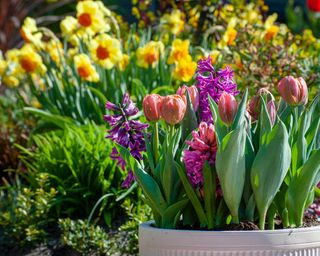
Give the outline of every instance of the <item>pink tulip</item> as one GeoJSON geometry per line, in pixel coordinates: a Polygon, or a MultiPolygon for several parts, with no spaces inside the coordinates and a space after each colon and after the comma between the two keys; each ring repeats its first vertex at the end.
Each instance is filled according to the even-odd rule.
{"type": "Polygon", "coordinates": [[[171,95],[163,97],[162,103],[160,107],[161,118],[162,117],[169,124],[174,125],[179,123],[183,119],[186,109],[186,105],[181,96],[176,94],[175,95],[171,95]]]}
{"type": "Polygon", "coordinates": [[[183,86],[178,88],[177,93],[179,95],[182,97],[185,103],[186,105],[187,103],[186,94],[186,90],[189,93],[194,110],[194,111],[198,111],[197,110],[199,106],[199,94],[198,89],[194,85],[190,87],[183,85],[183,86]]]}
{"type": "Polygon", "coordinates": [[[232,95],[228,93],[224,92],[221,96],[218,103],[219,113],[221,119],[226,125],[230,126],[232,123],[237,112],[238,106],[237,102],[233,95],[232,95]]]}
{"type": "Polygon", "coordinates": [[[260,114],[261,108],[261,96],[266,95],[267,95],[267,103],[266,101],[268,112],[269,114],[272,122],[274,123],[276,115],[276,108],[273,95],[266,89],[264,88],[262,88],[258,90],[257,95],[253,96],[249,102],[247,109],[247,110],[253,119],[254,120],[258,120],[260,114]]]}
{"type": "Polygon", "coordinates": [[[161,118],[160,109],[162,102],[162,98],[160,95],[156,94],[149,94],[151,95],[146,95],[143,100],[143,110],[146,117],[148,121],[157,121],[161,118]]]}
{"type": "Polygon", "coordinates": [[[277,113],[275,103],[273,100],[270,100],[267,104],[267,110],[269,114],[270,119],[273,125],[275,122],[275,121],[277,113]]]}
{"type": "Polygon", "coordinates": [[[281,79],[278,85],[278,89],[279,93],[284,100],[285,100],[287,104],[291,106],[295,106],[299,105],[306,104],[308,99],[308,89],[305,81],[302,77],[296,78],[292,76],[288,76],[281,79]]]}

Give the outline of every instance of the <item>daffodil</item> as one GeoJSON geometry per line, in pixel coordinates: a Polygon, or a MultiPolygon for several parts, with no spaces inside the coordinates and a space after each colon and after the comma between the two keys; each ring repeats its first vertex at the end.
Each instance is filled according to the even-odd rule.
{"type": "Polygon", "coordinates": [[[75,33],[78,28],[78,23],[77,19],[71,16],[66,16],[60,23],[60,27],[62,34],[62,36],[66,37],[70,37],[75,33]]]}
{"type": "Polygon", "coordinates": [[[186,58],[182,59],[178,62],[176,64],[175,68],[173,72],[173,77],[178,80],[185,82],[189,82],[191,80],[195,73],[197,67],[197,63],[193,61],[192,60],[191,56],[190,55],[186,58]]]}
{"type": "Polygon", "coordinates": [[[237,30],[235,29],[236,23],[237,22],[236,18],[231,18],[229,22],[226,30],[223,36],[221,42],[220,40],[219,44],[218,44],[220,48],[224,48],[226,46],[232,45],[234,42],[236,38],[237,34],[237,30]]]}
{"type": "Polygon", "coordinates": [[[46,52],[47,52],[52,60],[53,61],[57,64],[60,64],[62,59],[64,55],[62,43],[60,41],[51,39],[49,42],[44,45],[44,48],[46,52]]]}
{"type": "Polygon", "coordinates": [[[5,72],[7,68],[7,62],[5,60],[1,59],[0,60],[0,77],[2,77],[5,72]]]}
{"type": "Polygon", "coordinates": [[[11,75],[8,75],[10,76],[4,76],[2,80],[5,85],[12,88],[18,87],[19,83],[19,78],[18,80],[15,76],[11,75]]]}
{"type": "Polygon", "coordinates": [[[31,43],[40,48],[42,47],[42,40],[41,42],[42,35],[39,31],[37,27],[36,22],[33,18],[27,17],[24,21],[24,22],[20,30],[21,37],[23,38],[26,43],[31,43]]]}
{"type": "Polygon", "coordinates": [[[167,64],[173,64],[173,63],[185,58],[189,55],[189,47],[190,43],[189,40],[185,40],[183,41],[180,39],[175,39],[172,44],[172,48],[167,62],[169,63],[167,64]]]}
{"type": "Polygon", "coordinates": [[[46,66],[43,64],[41,56],[40,56],[30,44],[28,44],[23,46],[20,50],[19,55],[19,63],[25,72],[30,74],[34,73],[38,73],[42,74],[46,72],[46,66]]]}
{"type": "Polygon", "coordinates": [[[122,57],[119,63],[119,69],[122,71],[124,71],[129,63],[129,56],[126,54],[122,54],[122,57]]]}
{"type": "Polygon", "coordinates": [[[79,54],[74,56],[74,61],[75,67],[81,79],[91,82],[96,82],[99,80],[99,76],[88,55],[84,54],[79,54]]]}
{"type": "Polygon", "coordinates": [[[164,46],[162,42],[149,41],[145,46],[144,46],[137,49],[137,65],[141,67],[148,68],[149,66],[154,67],[156,66],[162,53],[164,49],[164,46]]]}
{"type": "Polygon", "coordinates": [[[99,32],[103,32],[109,29],[104,19],[104,15],[100,8],[101,7],[98,3],[94,1],[86,0],[87,1],[82,1],[78,2],[76,9],[77,11],[77,19],[81,29],[85,30],[88,34],[95,34],[99,32]]]}
{"type": "Polygon", "coordinates": [[[209,55],[211,59],[211,64],[213,65],[215,64],[217,60],[220,55],[220,51],[216,50],[214,50],[210,52],[209,55]]]}
{"type": "Polygon", "coordinates": [[[161,18],[160,23],[162,27],[164,30],[169,32],[174,35],[177,35],[181,33],[184,29],[184,15],[180,10],[176,9],[169,14],[166,14],[161,18]]]}
{"type": "Polygon", "coordinates": [[[264,38],[267,43],[269,41],[276,36],[279,31],[279,26],[275,25],[274,24],[277,18],[277,14],[272,14],[274,15],[269,16],[265,22],[264,27],[265,27],[264,38]]]}
{"type": "Polygon", "coordinates": [[[122,56],[120,41],[106,34],[101,34],[97,36],[91,41],[89,46],[92,58],[96,62],[100,65],[108,69],[110,69],[121,60],[122,56]]]}

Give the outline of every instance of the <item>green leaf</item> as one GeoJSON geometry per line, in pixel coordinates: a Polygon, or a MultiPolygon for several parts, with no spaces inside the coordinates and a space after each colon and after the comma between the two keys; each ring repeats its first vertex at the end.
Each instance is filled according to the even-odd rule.
{"type": "Polygon", "coordinates": [[[264,230],[264,223],[266,214],[268,209],[280,187],[290,166],[291,158],[291,153],[290,146],[288,142],[288,134],[283,122],[280,121],[265,138],[265,143],[261,145],[253,163],[251,170],[251,182],[257,206],[260,216],[260,228],[264,230]]]}
{"type": "Polygon", "coordinates": [[[182,200],[177,202],[171,205],[166,209],[165,209],[164,213],[162,217],[162,228],[175,228],[179,219],[180,215],[185,207],[189,201],[189,199],[184,199],[182,200]]]}
{"type": "Polygon", "coordinates": [[[287,194],[287,199],[286,203],[288,210],[290,222],[295,224],[297,226],[301,226],[307,201],[308,195],[314,188],[315,181],[320,170],[320,149],[316,150],[302,167],[298,170],[296,174],[291,180],[287,194]]]}
{"type": "Polygon", "coordinates": [[[205,208],[207,216],[208,222],[208,228],[211,229],[214,227],[214,222],[216,207],[215,192],[216,194],[216,177],[214,168],[211,168],[208,162],[206,161],[203,168],[204,188],[204,198],[205,208]]]}
{"type": "Polygon", "coordinates": [[[234,120],[232,126],[232,130],[234,130],[240,126],[245,120],[246,103],[247,103],[248,90],[247,88],[240,103],[234,120]]]}
{"type": "Polygon", "coordinates": [[[262,145],[265,141],[267,134],[271,131],[272,127],[272,124],[270,118],[265,101],[263,97],[261,97],[261,112],[259,116],[259,133],[260,131],[259,145],[262,145]]]}
{"type": "Polygon", "coordinates": [[[181,166],[177,163],[175,163],[179,176],[185,189],[186,193],[194,208],[194,209],[196,212],[201,225],[203,227],[207,226],[208,220],[207,222],[207,218],[200,201],[196,194],[187,177],[186,173],[181,166]]]}
{"type": "Polygon", "coordinates": [[[219,144],[227,133],[227,128],[223,122],[222,121],[219,115],[218,105],[216,103],[212,98],[210,95],[208,97],[209,103],[215,126],[215,130],[217,135],[218,142],[219,144]]]}
{"type": "Polygon", "coordinates": [[[188,90],[186,90],[187,98],[187,106],[186,110],[185,115],[181,123],[182,131],[182,141],[184,141],[187,136],[194,130],[198,127],[198,124],[196,116],[188,90]]]}
{"type": "Polygon", "coordinates": [[[245,121],[236,130],[232,131],[223,138],[222,142],[219,146],[216,156],[216,170],[218,175],[222,190],[224,199],[233,217],[236,218],[238,217],[238,213],[240,202],[242,197],[246,174],[245,157],[246,134],[245,127],[245,121]]]}

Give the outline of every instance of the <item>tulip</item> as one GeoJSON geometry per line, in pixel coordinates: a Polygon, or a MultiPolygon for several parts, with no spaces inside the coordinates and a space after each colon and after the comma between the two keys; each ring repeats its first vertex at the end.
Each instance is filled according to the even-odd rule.
{"type": "Polygon", "coordinates": [[[160,111],[160,107],[162,102],[162,98],[160,95],[156,94],[149,94],[151,95],[146,95],[143,100],[143,110],[146,117],[148,121],[158,121],[161,117],[160,111]]]}
{"type": "Polygon", "coordinates": [[[219,113],[221,119],[226,125],[230,126],[232,123],[237,112],[238,105],[236,100],[233,95],[232,95],[228,93],[224,92],[221,96],[218,103],[219,113]]]}
{"type": "Polygon", "coordinates": [[[186,91],[188,91],[193,107],[194,111],[198,111],[197,110],[199,106],[199,94],[198,89],[194,85],[190,87],[183,85],[183,86],[178,88],[177,93],[177,94],[181,96],[185,103],[186,104],[187,104],[186,93],[186,91]]]}
{"type": "MultiPolygon", "coordinates": [[[[267,97],[267,108],[269,103],[270,107],[270,110],[271,108],[273,112],[273,108],[272,103],[269,102],[273,101],[274,101],[274,98],[272,94],[266,89],[264,88],[262,88],[258,90],[257,95],[253,96],[249,102],[247,109],[247,110],[253,119],[254,120],[258,120],[260,114],[261,106],[261,96],[266,95],[271,97],[267,97]]],[[[276,115],[276,114],[272,113],[274,120],[276,115]]],[[[274,102],[273,103],[274,107],[274,111],[276,109],[274,103],[274,102]]]]}
{"type": "Polygon", "coordinates": [[[307,5],[308,9],[314,12],[320,12],[320,1],[318,0],[307,0],[307,5]]]}
{"type": "Polygon", "coordinates": [[[275,122],[275,121],[277,113],[275,103],[273,100],[270,100],[267,104],[267,110],[269,114],[270,119],[273,125],[275,122]]]}
{"type": "Polygon", "coordinates": [[[292,76],[288,76],[281,79],[278,85],[278,89],[279,93],[284,100],[285,100],[287,104],[291,106],[295,106],[299,105],[306,104],[308,99],[308,89],[306,83],[304,79],[300,77],[299,78],[295,78],[292,76]]]}
{"type": "Polygon", "coordinates": [[[165,96],[162,101],[160,108],[161,117],[169,124],[173,125],[177,124],[183,119],[186,109],[186,105],[181,96],[176,94],[174,95],[165,96]]]}

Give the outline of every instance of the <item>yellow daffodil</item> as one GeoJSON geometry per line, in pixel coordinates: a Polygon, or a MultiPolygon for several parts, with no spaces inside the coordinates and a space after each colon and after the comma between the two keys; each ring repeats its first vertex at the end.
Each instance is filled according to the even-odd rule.
{"type": "Polygon", "coordinates": [[[63,47],[60,41],[56,40],[50,40],[49,42],[45,44],[44,48],[45,50],[49,55],[53,62],[54,61],[56,64],[60,64],[63,57],[64,56],[63,47]]]}
{"type": "Polygon", "coordinates": [[[30,74],[34,73],[38,73],[43,74],[46,70],[46,66],[43,64],[41,56],[38,54],[30,44],[27,44],[22,47],[19,54],[19,62],[22,68],[26,73],[30,73],[30,74]]]}
{"type": "Polygon", "coordinates": [[[275,25],[274,24],[277,18],[277,14],[272,14],[274,15],[269,16],[265,22],[264,26],[265,28],[264,38],[267,43],[269,41],[276,36],[279,31],[279,26],[275,25]]]}
{"type": "Polygon", "coordinates": [[[2,81],[3,81],[4,84],[9,87],[13,88],[18,87],[19,83],[19,81],[15,76],[11,75],[7,76],[4,76],[2,81]]]}
{"type": "Polygon", "coordinates": [[[7,62],[5,60],[1,59],[0,60],[0,77],[2,77],[5,72],[7,68],[7,62]]]}
{"type": "Polygon", "coordinates": [[[119,63],[119,68],[121,71],[125,70],[127,66],[129,63],[129,56],[126,54],[122,54],[122,57],[119,63]]]}
{"type": "Polygon", "coordinates": [[[76,9],[77,11],[77,19],[81,29],[85,30],[88,34],[94,34],[98,32],[103,32],[109,29],[104,19],[104,17],[103,13],[100,8],[100,4],[94,1],[86,0],[87,1],[82,1],[78,2],[76,9]]]}
{"type": "Polygon", "coordinates": [[[178,62],[177,61],[176,66],[173,72],[173,77],[178,80],[185,82],[189,82],[191,80],[195,73],[197,67],[197,63],[193,61],[192,60],[191,56],[190,55],[186,58],[182,59],[178,62]]]}
{"type": "Polygon", "coordinates": [[[236,18],[231,18],[229,22],[226,30],[223,36],[221,41],[219,42],[219,46],[220,48],[224,48],[226,46],[232,45],[234,42],[236,38],[237,34],[237,30],[235,29],[236,21],[237,21],[236,18]]]}
{"type": "Polygon", "coordinates": [[[178,35],[180,33],[184,30],[184,15],[180,10],[176,9],[177,10],[173,10],[170,14],[164,14],[160,21],[162,28],[167,31],[174,35],[178,35]]]}
{"type": "Polygon", "coordinates": [[[37,47],[41,48],[42,44],[41,37],[42,39],[42,36],[37,27],[36,22],[33,18],[27,17],[24,21],[24,22],[20,30],[21,37],[23,38],[26,43],[31,43],[35,45],[37,47]]]}
{"type": "Polygon", "coordinates": [[[145,46],[144,46],[137,49],[137,65],[141,67],[147,68],[150,66],[155,67],[159,60],[160,56],[164,50],[164,46],[162,42],[149,41],[145,46]]]}
{"type": "Polygon", "coordinates": [[[210,52],[209,55],[210,56],[212,65],[214,65],[216,62],[220,54],[220,51],[216,50],[214,50],[210,52]]]}
{"type": "Polygon", "coordinates": [[[172,44],[172,48],[167,62],[169,63],[167,64],[173,64],[173,63],[185,58],[189,55],[189,47],[190,43],[189,40],[185,40],[183,41],[180,39],[175,39],[172,44]]]}
{"type": "Polygon", "coordinates": [[[89,57],[85,54],[79,54],[74,57],[74,59],[75,67],[81,79],[92,82],[96,82],[99,80],[99,76],[95,68],[91,62],[89,57]]]}
{"type": "Polygon", "coordinates": [[[75,33],[78,28],[78,23],[77,19],[71,16],[66,16],[60,23],[60,27],[62,34],[62,36],[66,37],[70,37],[71,36],[75,33]]]}
{"type": "Polygon", "coordinates": [[[121,60],[122,56],[120,41],[117,39],[113,38],[106,34],[101,34],[97,36],[91,41],[89,46],[92,58],[100,65],[108,69],[110,69],[121,60]]]}

